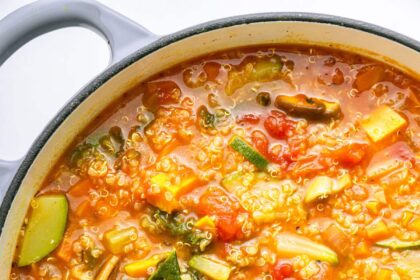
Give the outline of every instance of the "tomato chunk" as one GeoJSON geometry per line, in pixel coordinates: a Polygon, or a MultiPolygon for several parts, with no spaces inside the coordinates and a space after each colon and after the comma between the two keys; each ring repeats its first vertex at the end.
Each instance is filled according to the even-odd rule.
{"type": "Polygon", "coordinates": [[[221,187],[209,187],[206,191],[200,198],[200,202],[198,212],[202,215],[212,215],[216,217],[216,225],[218,238],[224,241],[228,241],[242,238],[243,235],[242,230],[242,223],[238,222],[238,215],[246,213],[240,204],[238,200],[227,193],[221,187]]]}
{"type": "Polygon", "coordinates": [[[285,139],[288,133],[289,132],[293,130],[295,123],[295,122],[287,118],[286,114],[276,110],[272,110],[269,116],[265,119],[264,124],[265,129],[266,129],[270,136],[277,139],[285,139]]]}
{"type": "Polygon", "coordinates": [[[181,91],[176,83],[171,81],[158,81],[156,82],[152,82],[147,84],[147,90],[143,96],[143,101],[144,105],[150,109],[156,109],[159,105],[176,104],[180,101],[181,95],[181,91]]]}
{"type": "Polygon", "coordinates": [[[251,137],[252,142],[254,146],[259,152],[265,156],[267,156],[268,152],[268,140],[265,134],[259,130],[256,130],[252,132],[251,137]]]}
{"type": "Polygon", "coordinates": [[[257,115],[253,114],[245,114],[241,116],[236,121],[240,124],[248,124],[255,125],[259,123],[260,119],[261,118],[257,115]]]}
{"type": "Polygon", "coordinates": [[[284,260],[278,260],[275,264],[273,270],[273,276],[274,280],[284,280],[289,277],[292,276],[293,272],[293,268],[291,263],[284,260]]]}

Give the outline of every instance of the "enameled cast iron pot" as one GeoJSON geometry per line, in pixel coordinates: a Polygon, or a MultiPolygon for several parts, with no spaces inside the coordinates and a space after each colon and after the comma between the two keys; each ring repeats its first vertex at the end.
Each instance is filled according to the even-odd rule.
{"type": "Polygon", "coordinates": [[[292,43],[334,47],[347,50],[389,63],[417,77],[420,77],[420,42],[380,27],[353,20],[324,15],[300,13],[265,13],[223,19],[195,26],[167,36],[159,37],[125,17],[96,2],[85,0],[41,0],[18,10],[0,21],[0,65],[21,46],[33,38],[49,31],[68,26],[84,26],[94,30],[106,38],[111,48],[112,56],[110,66],[76,94],[48,125],[34,143],[23,160],[18,163],[0,161],[0,190],[7,190],[0,209],[0,279],[8,279],[18,233],[30,202],[50,169],[75,137],[79,133],[103,110],[131,87],[164,69],[184,61],[207,53],[225,49],[252,45],[292,43]]]}

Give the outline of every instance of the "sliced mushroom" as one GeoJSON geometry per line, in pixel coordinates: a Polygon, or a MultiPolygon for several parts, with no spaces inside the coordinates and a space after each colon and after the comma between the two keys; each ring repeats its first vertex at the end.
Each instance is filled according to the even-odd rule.
{"type": "Polygon", "coordinates": [[[281,95],[277,96],[275,102],[275,106],[289,114],[297,117],[301,117],[313,120],[339,118],[341,117],[341,109],[339,103],[335,102],[331,102],[324,100],[316,98],[312,98],[302,94],[298,94],[293,96],[281,95]]]}

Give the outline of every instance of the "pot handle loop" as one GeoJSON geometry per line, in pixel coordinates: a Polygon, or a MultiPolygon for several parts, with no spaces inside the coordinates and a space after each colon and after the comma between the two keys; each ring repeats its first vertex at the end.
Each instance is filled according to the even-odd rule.
{"type": "MultiPolygon", "coordinates": [[[[0,66],[19,48],[34,38],[45,33],[61,28],[73,26],[82,26],[93,30],[103,36],[110,46],[111,52],[110,64],[114,64],[129,54],[157,39],[159,36],[152,33],[140,25],[120,14],[93,0],[40,0],[21,8],[0,20],[0,66]]],[[[21,161],[6,161],[0,160],[0,203],[21,161]]]]}
{"type": "Polygon", "coordinates": [[[115,63],[130,53],[155,40],[159,37],[128,18],[93,0],[40,0],[25,6],[17,10],[4,18],[0,22],[0,66],[18,49],[23,45],[35,37],[54,30],[66,27],[75,26],[81,26],[94,30],[105,38],[110,46],[111,52],[111,57],[110,64],[115,63]]]}

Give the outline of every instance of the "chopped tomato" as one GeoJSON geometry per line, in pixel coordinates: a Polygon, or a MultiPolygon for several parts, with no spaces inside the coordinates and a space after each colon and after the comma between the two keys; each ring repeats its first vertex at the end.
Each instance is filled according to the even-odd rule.
{"type": "Polygon", "coordinates": [[[240,124],[248,124],[255,125],[259,123],[260,119],[261,118],[257,115],[253,114],[247,114],[240,116],[237,120],[237,122],[240,124]]]}
{"type": "Polygon", "coordinates": [[[299,137],[292,137],[287,140],[287,143],[289,147],[289,160],[292,161],[296,161],[299,157],[300,156],[304,155],[308,148],[308,142],[307,138],[299,137]]]}
{"type": "Polygon", "coordinates": [[[293,278],[288,278],[293,275],[293,268],[291,263],[284,260],[278,260],[275,264],[273,268],[273,279],[276,280],[295,279],[293,278]]]}
{"type": "Polygon", "coordinates": [[[151,109],[156,109],[159,105],[176,104],[180,101],[181,95],[181,91],[176,83],[171,81],[158,81],[156,82],[147,83],[147,90],[143,96],[143,102],[145,106],[151,109]]]}
{"type": "Polygon", "coordinates": [[[280,139],[285,139],[289,131],[292,131],[294,127],[295,123],[295,122],[287,118],[286,114],[276,110],[271,110],[270,115],[266,118],[264,122],[264,126],[267,131],[273,138],[280,139]]]}
{"type": "Polygon", "coordinates": [[[289,163],[288,158],[288,152],[286,148],[286,147],[281,144],[275,144],[270,148],[268,156],[270,161],[281,165],[283,164],[287,164],[289,163]]]}
{"type": "Polygon", "coordinates": [[[267,156],[268,152],[268,140],[265,134],[259,130],[256,130],[251,133],[251,139],[254,146],[259,152],[265,156],[267,156]]]}
{"type": "Polygon", "coordinates": [[[221,187],[210,187],[200,198],[200,202],[198,212],[202,215],[214,215],[216,218],[217,237],[224,241],[238,239],[242,237],[242,224],[237,221],[238,214],[245,213],[245,211],[240,204],[238,200],[227,193],[221,187]]]}

